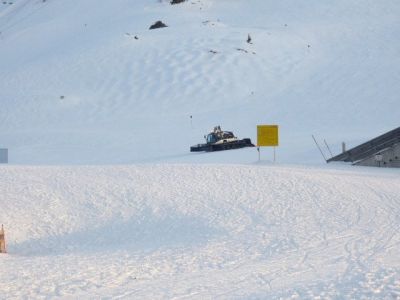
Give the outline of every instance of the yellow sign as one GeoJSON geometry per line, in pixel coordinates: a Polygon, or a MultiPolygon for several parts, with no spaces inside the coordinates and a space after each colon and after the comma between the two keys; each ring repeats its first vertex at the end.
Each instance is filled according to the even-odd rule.
{"type": "Polygon", "coordinates": [[[278,125],[258,125],[257,128],[257,146],[278,146],[279,144],[279,140],[278,125]]]}

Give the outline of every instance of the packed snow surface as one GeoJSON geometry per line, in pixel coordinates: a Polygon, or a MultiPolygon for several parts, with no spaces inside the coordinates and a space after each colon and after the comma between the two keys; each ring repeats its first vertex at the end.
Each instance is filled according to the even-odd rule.
{"type": "Polygon", "coordinates": [[[399,126],[400,64],[400,3],[396,0],[337,0],[333,2],[316,0],[191,0],[172,6],[165,0],[15,0],[0,2],[0,148],[9,148],[10,166],[0,166],[0,223],[5,225],[8,254],[0,254],[0,298],[13,299],[400,299],[400,171],[334,165],[324,166],[310,134],[315,134],[320,143],[325,138],[334,153],[339,153],[342,140],[350,147],[399,126]],[[260,158],[255,148],[209,153],[189,153],[189,146],[203,142],[203,136],[216,124],[256,143],[256,127],[259,123],[280,125],[280,145],[276,150],[277,163],[273,163],[273,149],[262,148],[260,158]],[[148,28],[160,19],[169,27],[153,30],[148,28]]]}
{"type": "Polygon", "coordinates": [[[43,297],[125,299],[265,299],[288,298],[311,299],[318,296],[324,299],[395,299],[400,297],[400,178],[398,172],[365,168],[357,169],[339,167],[335,169],[280,166],[265,164],[249,165],[153,165],[86,167],[0,167],[0,219],[7,224],[8,246],[9,254],[0,256],[0,284],[1,298],[39,298],[43,297]]]}

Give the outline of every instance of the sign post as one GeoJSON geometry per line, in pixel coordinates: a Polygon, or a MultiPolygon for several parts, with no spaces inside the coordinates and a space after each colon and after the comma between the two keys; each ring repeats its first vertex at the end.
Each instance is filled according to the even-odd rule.
{"type": "Polygon", "coordinates": [[[257,144],[259,155],[259,161],[260,159],[260,147],[274,147],[273,152],[274,150],[274,163],[276,160],[276,147],[279,146],[279,126],[277,125],[258,125],[257,128],[257,144]]]}

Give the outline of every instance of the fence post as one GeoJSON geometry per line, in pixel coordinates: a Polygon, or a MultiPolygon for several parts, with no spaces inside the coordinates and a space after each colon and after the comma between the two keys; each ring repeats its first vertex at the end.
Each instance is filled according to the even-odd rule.
{"type": "Polygon", "coordinates": [[[6,253],[6,249],[5,236],[3,224],[2,224],[0,232],[0,253],[6,253]]]}

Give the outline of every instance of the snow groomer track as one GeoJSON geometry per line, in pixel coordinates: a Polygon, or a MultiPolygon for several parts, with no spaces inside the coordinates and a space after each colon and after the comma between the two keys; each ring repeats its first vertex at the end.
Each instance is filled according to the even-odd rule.
{"type": "Polygon", "coordinates": [[[325,299],[398,299],[400,295],[400,191],[400,175],[394,171],[365,168],[357,169],[343,167],[332,169],[262,165],[245,166],[191,165],[145,165],[141,166],[95,167],[0,167],[0,221],[6,225],[9,254],[1,255],[0,290],[5,298],[74,297],[82,298],[101,297],[122,298],[227,299],[292,298],[307,299],[319,296],[325,299]]]}

